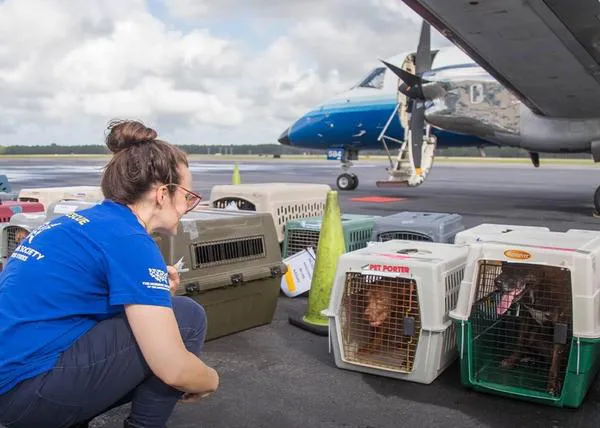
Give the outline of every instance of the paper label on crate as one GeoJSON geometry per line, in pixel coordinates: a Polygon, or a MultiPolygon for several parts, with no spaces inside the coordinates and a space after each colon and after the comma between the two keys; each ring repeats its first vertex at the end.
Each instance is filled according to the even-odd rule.
{"type": "Polygon", "coordinates": [[[521,250],[515,249],[512,249],[504,251],[504,255],[508,258],[515,259],[523,260],[530,259],[532,256],[529,252],[521,250]]]}
{"type": "Polygon", "coordinates": [[[283,260],[287,267],[287,273],[281,278],[281,289],[286,296],[291,297],[295,297],[304,293],[310,290],[316,257],[313,248],[308,248],[289,257],[283,260]]]}
{"type": "Polygon", "coordinates": [[[60,214],[66,214],[70,213],[75,212],[77,207],[73,205],[63,204],[56,204],[54,208],[54,212],[60,214]]]}

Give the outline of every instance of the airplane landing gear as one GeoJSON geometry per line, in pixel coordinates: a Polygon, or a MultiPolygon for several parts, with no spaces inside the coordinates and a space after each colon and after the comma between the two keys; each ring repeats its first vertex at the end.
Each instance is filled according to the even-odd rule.
{"type": "Polygon", "coordinates": [[[354,190],[358,187],[359,181],[358,177],[352,173],[343,173],[338,176],[336,184],[339,190],[345,191],[350,190],[354,190]]]}
{"type": "Polygon", "coordinates": [[[354,150],[345,150],[342,152],[341,163],[341,167],[344,172],[338,176],[336,183],[339,190],[344,191],[349,191],[354,190],[358,187],[359,181],[358,177],[353,173],[349,173],[349,170],[352,165],[351,160],[358,160],[358,151],[354,150]]]}

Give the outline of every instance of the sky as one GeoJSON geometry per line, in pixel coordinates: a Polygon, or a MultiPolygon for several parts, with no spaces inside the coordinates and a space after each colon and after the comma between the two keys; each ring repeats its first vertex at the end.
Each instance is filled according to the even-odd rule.
{"type": "MultiPolygon", "coordinates": [[[[50,144],[103,144],[107,124],[112,119],[136,119],[155,129],[160,137],[174,144],[251,144],[274,143],[281,132],[313,106],[351,87],[382,59],[416,48],[421,23],[420,18],[399,0],[84,0],[0,0],[0,146],[50,144]]],[[[434,32],[433,46],[448,43],[434,32]]]]}

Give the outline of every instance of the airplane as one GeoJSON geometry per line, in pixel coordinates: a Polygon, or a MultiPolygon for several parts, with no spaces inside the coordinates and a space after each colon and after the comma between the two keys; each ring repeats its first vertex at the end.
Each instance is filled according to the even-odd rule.
{"type": "MultiPolygon", "coordinates": [[[[401,0],[424,19],[417,50],[382,61],[384,68],[379,67],[351,90],[316,107],[293,123],[278,139],[281,144],[316,149],[329,149],[328,158],[339,156],[344,172],[337,181],[339,190],[354,190],[359,183],[347,172],[350,160],[357,159],[359,150],[385,148],[390,141],[400,144],[398,159],[393,163],[389,155],[388,181],[377,181],[378,187],[395,186],[417,186],[423,183],[432,165],[436,146],[484,146],[489,145],[519,147],[529,152],[533,166],[539,167],[540,153],[590,153],[594,162],[600,162],[600,50],[596,49],[595,35],[600,34],[600,3],[596,0],[582,0],[574,3],[564,0],[523,2],[519,0],[505,0],[501,2],[455,0],[401,0]],[[449,48],[432,50],[430,46],[430,25],[454,44],[449,48]]],[[[593,197],[596,210],[600,213],[600,186],[593,197]]]]}
{"type": "MultiPolygon", "coordinates": [[[[398,92],[399,78],[388,66],[393,65],[400,67],[404,64],[414,62],[414,52],[406,52],[387,59],[380,65],[371,70],[353,86],[346,91],[331,98],[311,109],[280,134],[278,142],[283,145],[307,149],[327,150],[328,160],[340,160],[343,172],[337,179],[337,187],[341,190],[354,190],[358,187],[359,181],[357,175],[349,172],[353,161],[358,160],[360,150],[389,150],[389,143],[401,147],[405,139],[405,129],[409,114],[409,101],[398,92]]],[[[436,147],[477,147],[482,149],[486,146],[496,144],[479,137],[432,128],[431,132],[436,138],[436,147]]],[[[451,67],[477,66],[460,49],[450,46],[439,51],[433,65],[441,70],[451,67]]],[[[411,163],[394,164],[390,155],[390,170],[398,177],[408,179],[411,175],[411,163]]],[[[407,152],[405,145],[398,158],[406,161],[407,152]]],[[[426,157],[429,167],[433,160],[432,156],[426,157]]],[[[380,187],[387,183],[377,182],[380,187]]],[[[425,154],[432,155],[431,150],[425,154]]]]}

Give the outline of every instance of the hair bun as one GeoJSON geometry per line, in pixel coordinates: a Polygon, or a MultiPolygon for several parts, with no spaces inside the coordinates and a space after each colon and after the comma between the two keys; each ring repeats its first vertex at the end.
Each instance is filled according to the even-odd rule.
{"type": "Polygon", "coordinates": [[[110,151],[115,153],[133,146],[149,142],[157,138],[157,134],[155,130],[147,127],[140,122],[128,120],[117,120],[110,123],[108,127],[110,131],[106,138],[106,144],[110,151]]]}

